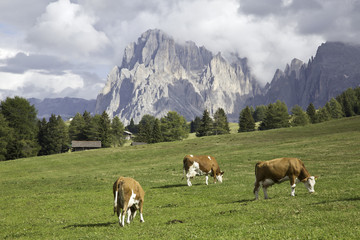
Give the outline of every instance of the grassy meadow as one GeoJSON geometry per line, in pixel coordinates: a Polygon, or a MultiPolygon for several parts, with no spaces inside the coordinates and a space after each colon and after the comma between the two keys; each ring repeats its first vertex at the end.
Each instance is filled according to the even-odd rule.
{"type": "Polygon", "coordinates": [[[360,239],[360,116],[301,127],[197,138],[193,137],[185,141],[139,146],[94,150],[0,162],[0,239],[202,239],[360,239]],[[270,199],[264,201],[262,190],[259,195],[260,201],[254,201],[253,189],[255,162],[262,160],[268,160],[282,156],[302,158],[310,174],[320,176],[315,186],[316,193],[310,195],[301,182],[297,185],[295,198],[290,196],[290,184],[286,182],[269,188],[268,192],[270,199]],[[146,193],[144,208],[144,223],[139,223],[139,213],[133,222],[123,228],[119,227],[117,217],[113,213],[112,185],[119,175],[132,177],[139,181],[146,193]],[[193,186],[189,188],[183,178],[182,159],[187,154],[207,154],[215,156],[222,170],[225,171],[223,183],[205,185],[205,176],[192,179],[193,186]]]}

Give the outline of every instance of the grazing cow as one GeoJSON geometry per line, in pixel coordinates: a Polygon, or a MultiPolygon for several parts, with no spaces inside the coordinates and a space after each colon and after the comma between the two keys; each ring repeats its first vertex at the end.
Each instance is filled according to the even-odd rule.
{"type": "Polygon", "coordinates": [[[220,171],[220,169],[217,162],[214,157],[206,155],[192,156],[194,155],[186,155],[183,160],[183,164],[184,176],[186,173],[187,180],[187,184],[188,186],[192,186],[190,179],[191,178],[197,175],[201,175],[205,174],[206,176],[206,185],[208,185],[208,175],[213,176],[214,178],[214,183],[216,183],[216,179],[220,182],[222,183],[222,179],[224,172],[220,171]]]}
{"type": "Polygon", "coordinates": [[[303,163],[300,159],[296,158],[279,158],[267,161],[258,162],[255,167],[255,172],[256,180],[254,186],[254,192],[256,200],[258,199],[258,193],[261,184],[263,189],[265,199],[268,199],[267,190],[268,187],[276,183],[280,183],[285,181],[290,180],[291,190],[291,196],[295,196],[295,191],[296,183],[303,182],[305,186],[308,190],[311,193],[315,192],[314,188],[316,177],[310,175],[303,163]]]}
{"type": "Polygon", "coordinates": [[[114,203],[114,213],[116,212],[119,219],[119,223],[123,228],[125,221],[125,217],[126,213],[128,214],[127,223],[130,224],[130,221],[133,220],[136,214],[136,210],[139,210],[140,216],[140,222],[144,222],[143,216],[142,212],[143,212],[144,197],[145,193],[139,183],[135,180],[131,178],[127,177],[119,177],[113,185],[114,203]]]}

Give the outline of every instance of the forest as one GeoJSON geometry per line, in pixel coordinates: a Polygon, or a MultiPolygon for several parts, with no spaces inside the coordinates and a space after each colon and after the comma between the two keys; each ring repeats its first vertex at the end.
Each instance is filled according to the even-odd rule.
{"type": "MultiPolygon", "coordinates": [[[[0,161],[9,160],[27,157],[47,155],[68,152],[71,148],[71,140],[88,141],[101,141],[103,148],[122,146],[125,142],[123,132],[127,130],[135,134],[133,141],[149,143],[167,142],[181,140],[187,138],[190,133],[195,133],[197,137],[225,134],[231,133],[225,111],[220,107],[211,118],[209,112],[205,109],[202,116],[197,117],[188,124],[186,119],[175,111],[171,111],[165,116],[160,119],[150,115],[144,115],[138,125],[131,119],[130,123],[126,128],[117,116],[111,120],[105,111],[101,114],[92,115],[88,112],[78,113],[69,122],[64,122],[61,116],[52,115],[49,119],[37,120],[37,111],[26,99],[16,96],[2,101],[0,105],[0,161]]],[[[262,105],[256,107],[248,106],[241,110],[238,123],[239,127],[238,132],[259,131],[278,128],[302,126],[309,124],[314,124],[338,118],[360,115],[360,87],[348,89],[338,96],[333,98],[322,107],[317,110],[311,102],[305,111],[299,106],[292,107],[289,114],[286,104],[279,100],[266,106],[262,105]]]]}

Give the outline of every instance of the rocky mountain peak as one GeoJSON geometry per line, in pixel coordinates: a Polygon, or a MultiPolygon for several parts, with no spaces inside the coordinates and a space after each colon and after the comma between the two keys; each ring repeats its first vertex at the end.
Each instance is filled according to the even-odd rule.
{"type": "Polygon", "coordinates": [[[254,80],[246,63],[239,58],[236,64],[231,64],[219,53],[215,56],[204,47],[198,47],[194,42],[176,43],[173,38],[159,29],[145,31],[136,42],[129,44],[125,49],[121,67],[114,67],[102,92],[98,96],[97,100],[96,113],[106,110],[110,117],[119,116],[126,125],[132,117],[136,123],[140,121],[143,115],[149,114],[159,118],[166,115],[168,111],[176,111],[188,120],[192,120],[197,116],[201,116],[204,109],[208,109],[212,113],[220,107],[227,113],[237,119],[245,98],[253,96],[255,92],[259,92],[260,87],[254,80]]]}

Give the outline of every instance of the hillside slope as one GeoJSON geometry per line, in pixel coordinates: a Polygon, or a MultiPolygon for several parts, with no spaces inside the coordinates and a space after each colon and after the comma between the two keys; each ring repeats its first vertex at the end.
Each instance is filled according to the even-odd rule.
{"type": "Polygon", "coordinates": [[[360,188],[356,183],[360,176],[360,116],[300,127],[198,138],[178,142],[95,150],[0,162],[0,187],[2,191],[0,199],[0,239],[80,239],[118,239],[122,237],[129,239],[175,239],[208,238],[209,232],[213,238],[234,239],[262,239],[266,238],[289,239],[299,235],[304,238],[325,239],[333,238],[342,239],[358,239],[360,234],[358,213],[360,209],[360,188]],[[300,182],[296,191],[296,197],[290,197],[290,187],[287,182],[268,189],[269,200],[253,201],[254,166],[256,162],[284,156],[300,157],[311,174],[321,176],[315,186],[316,194],[309,195],[300,182]],[[135,221],[121,229],[117,223],[117,217],[112,214],[112,184],[120,175],[133,177],[139,181],[145,190],[144,223],[140,224],[137,214],[135,221]],[[187,187],[186,180],[182,178],[182,160],[185,154],[210,154],[216,157],[221,168],[225,173],[223,183],[206,186],[204,177],[195,177],[192,187],[187,187]]]}

